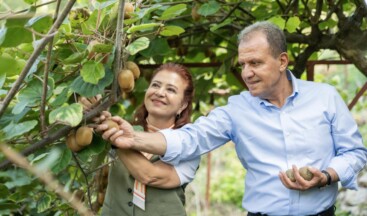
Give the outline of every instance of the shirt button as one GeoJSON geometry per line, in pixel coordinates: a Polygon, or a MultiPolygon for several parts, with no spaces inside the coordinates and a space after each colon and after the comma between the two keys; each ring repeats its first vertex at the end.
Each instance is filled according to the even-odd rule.
{"type": "Polygon", "coordinates": [[[131,193],[132,191],[132,189],[130,188],[128,188],[128,193],[131,193]]]}
{"type": "Polygon", "coordinates": [[[130,200],[130,202],[128,202],[128,206],[131,206],[129,207],[133,206],[133,204],[130,200]]]}

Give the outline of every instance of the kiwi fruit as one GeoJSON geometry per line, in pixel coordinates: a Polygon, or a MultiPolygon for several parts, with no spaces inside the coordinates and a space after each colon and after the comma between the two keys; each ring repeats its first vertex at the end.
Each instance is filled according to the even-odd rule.
{"type": "Polygon", "coordinates": [[[82,126],[78,128],[75,135],[77,145],[81,146],[83,147],[88,145],[91,144],[93,136],[93,129],[88,127],[89,126],[82,126]]]}
{"type": "Polygon", "coordinates": [[[118,83],[120,87],[121,90],[125,92],[131,92],[134,88],[135,85],[133,72],[130,70],[126,69],[122,69],[119,74],[118,77],[118,83]]]}
{"type": "Polygon", "coordinates": [[[292,169],[288,169],[286,172],[287,177],[293,182],[297,181],[296,180],[294,176],[293,170],[292,169]]]}
{"type": "Polygon", "coordinates": [[[134,75],[134,79],[138,79],[140,75],[140,70],[137,64],[131,61],[127,61],[125,64],[126,68],[132,71],[133,75],[134,75]]]}
{"type": "Polygon", "coordinates": [[[73,131],[67,136],[66,143],[68,147],[71,151],[76,152],[80,151],[83,148],[77,144],[76,139],[75,132],[73,131]]]}
{"type": "Polygon", "coordinates": [[[125,2],[124,7],[124,19],[132,18],[131,17],[131,13],[135,12],[134,11],[134,7],[133,4],[129,2],[125,2]]]}
{"type": "Polygon", "coordinates": [[[309,181],[313,178],[313,175],[309,170],[307,166],[303,167],[302,166],[299,170],[300,175],[306,180],[309,181]]]}
{"type": "MultiPolygon", "coordinates": [[[[119,130],[119,125],[114,121],[110,119],[108,119],[104,121],[103,120],[102,124],[106,124],[108,125],[108,129],[115,128],[118,130],[119,130]]],[[[108,171],[108,168],[107,169],[108,171]]]]}

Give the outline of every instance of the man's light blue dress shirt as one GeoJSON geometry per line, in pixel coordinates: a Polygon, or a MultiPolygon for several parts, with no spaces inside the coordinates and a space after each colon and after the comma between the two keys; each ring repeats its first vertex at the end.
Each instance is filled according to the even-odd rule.
{"type": "Polygon", "coordinates": [[[330,85],[305,81],[297,79],[288,71],[288,76],[292,81],[293,91],[282,108],[278,108],[265,100],[252,96],[247,90],[236,96],[229,97],[228,105],[214,109],[207,117],[201,117],[193,124],[189,124],[178,130],[165,130],[159,131],[164,135],[167,142],[167,150],[162,160],[175,165],[180,161],[190,159],[208,152],[221,146],[231,140],[235,143],[235,148],[240,161],[247,170],[244,195],[242,204],[245,209],[251,212],[259,212],[271,215],[304,215],[315,214],[326,209],[335,203],[338,190],[338,184],[334,183],[322,189],[314,188],[306,191],[290,190],[283,185],[278,176],[280,170],[285,171],[295,165],[299,168],[308,165],[322,170],[328,167],[333,168],[339,176],[342,186],[351,189],[357,189],[356,177],[358,172],[366,165],[367,151],[363,144],[361,135],[353,118],[344,102],[334,88],[330,85]]]}

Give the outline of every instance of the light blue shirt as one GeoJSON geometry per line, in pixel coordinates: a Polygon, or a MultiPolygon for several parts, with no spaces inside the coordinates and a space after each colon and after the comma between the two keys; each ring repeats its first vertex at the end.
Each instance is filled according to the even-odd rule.
{"type": "Polygon", "coordinates": [[[285,171],[295,165],[299,168],[303,166],[311,166],[321,170],[331,167],[337,172],[342,186],[351,189],[357,189],[356,177],[358,172],[366,165],[367,151],[363,144],[361,135],[355,122],[346,105],[335,89],[330,85],[305,81],[297,79],[288,71],[288,76],[292,81],[293,91],[282,108],[278,108],[267,101],[253,96],[247,91],[235,96],[230,97],[227,105],[215,109],[206,117],[201,117],[193,124],[188,124],[178,130],[166,130],[160,131],[165,137],[167,144],[167,150],[162,160],[175,165],[180,161],[193,158],[217,148],[232,140],[235,144],[235,148],[239,159],[247,171],[245,185],[245,190],[242,204],[244,208],[251,212],[259,212],[271,215],[302,215],[315,214],[325,210],[335,203],[338,190],[338,184],[334,183],[327,187],[319,189],[313,188],[306,191],[290,190],[283,185],[278,176],[280,170],[285,171]]]}

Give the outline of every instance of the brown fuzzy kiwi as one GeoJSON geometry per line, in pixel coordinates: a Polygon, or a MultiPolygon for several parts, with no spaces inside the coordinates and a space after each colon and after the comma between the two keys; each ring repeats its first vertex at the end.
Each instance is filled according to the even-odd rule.
{"type": "MultiPolygon", "coordinates": [[[[114,121],[110,119],[108,119],[104,121],[103,120],[102,124],[106,124],[108,125],[108,129],[115,128],[118,130],[119,130],[119,125],[114,121]]],[[[108,170],[108,166],[106,169],[108,170]]]]}
{"type": "Polygon", "coordinates": [[[309,170],[307,166],[303,167],[302,166],[299,170],[300,175],[306,180],[309,181],[313,178],[313,175],[309,170]]]}
{"type": "Polygon", "coordinates": [[[296,180],[294,176],[293,170],[292,169],[288,169],[286,172],[287,177],[293,182],[297,181],[296,180]]]}
{"type": "Polygon", "coordinates": [[[131,13],[135,12],[134,11],[134,7],[133,4],[129,2],[125,2],[124,7],[124,19],[132,18],[131,17],[131,13]]]}
{"type": "Polygon", "coordinates": [[[118,77],[118,83],[120,87],[121,90],[125,92],[129,92],[133,90],[135,85],[134,76],[132,71],[127,69],[122,69],[119,74],[118,77]]]}
{"type": "Polygon", "coordinates": [[[134,76],[134,79],[138,79],[140,75],[140,70],[137,64],[131,61],[127,61],[125,64],[126,68],[132,71],[134,76]]]}
{"type": "Polygon", "coordinates": [[[78,145],[83,147],[91,144],[93,137],[93,129],[88,127],[89,126],[82,126],[78,128],[76,132],[76,142],[78,145]]]}
{"type": "Polygon", "coordinates": [[[80,151],[83,148],[76,143],[76,138],[75,133],[73,130],[68,136],[66,140],[66,143],[68,147],[71,151],[76,152],[80,151]]]}

